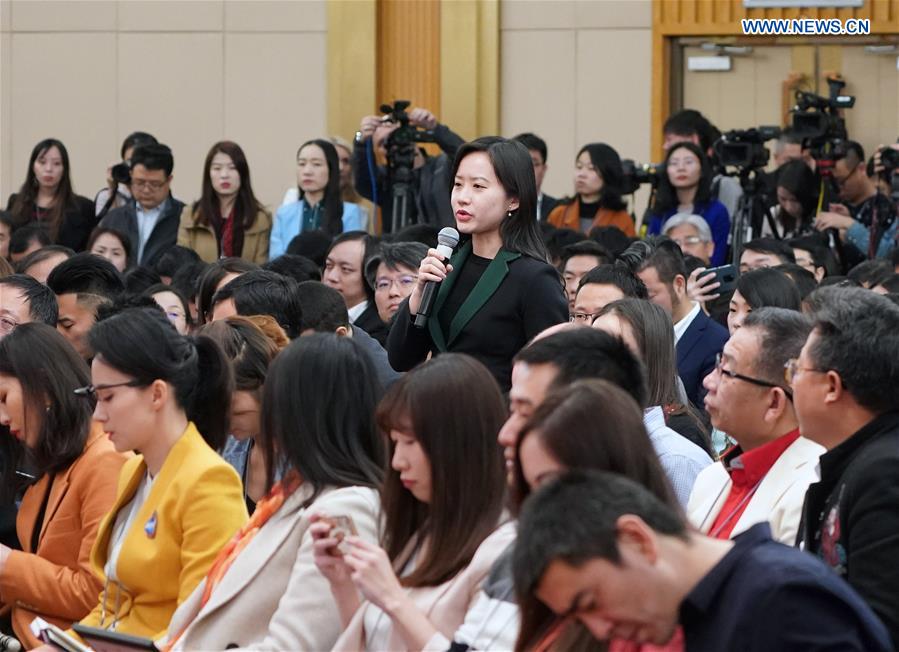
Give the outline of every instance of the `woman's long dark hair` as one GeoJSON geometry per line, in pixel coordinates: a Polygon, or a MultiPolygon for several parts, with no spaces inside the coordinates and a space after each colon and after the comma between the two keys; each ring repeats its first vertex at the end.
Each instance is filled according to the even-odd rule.
{"type": "Polygon", "coordinates": [[[610,313],[627,323],[633,335],[639,350],[639,355],[645,366],[649,393],[648,405],[662,407],[667,415],[685,414],[690,420],[705,440],[710,434],[699,412],[689,401],[683,403],[679,395],[677,383],[677,359],[672,322],[670,317],[659,305],[643,300],[627,298],[612,302],[603,307],[596,318],[610,313]]]}
{"type": "Polygon", "coordinates": [[[522,254],[543,261],[549,262],[549,256],[540,233],[536,216],[537,194],[533,164],[527,149],[519,142],[498,137],[483,137],[465,144],[458,149],[454,160],[452,177],[454,180],[462,160],[471,153],[482,152],[488,155],[498,180],[510,198],[517,198],[519,207],[502,221],[500,229],[504,250],[522,254]]]}
{"type": "Polygon", "coordinates": [[[820,180],[816,173],[802,160],[793,160],[782,165],[776,172],[777,186],[785,189],[796,197],[802,207],[802,216],[799,220],[785,211],[779,211],[779,217],[786,231],[798,231],[801,227],[810,225],[816,214],[820,187],[820,180]]]}
{"type": "Polygon", "coordinates": [[[785,274],[777,269],[769,268],[760,268],[740,275],[737,284],[737,290],[752,310],[768,307],[776,307],[800,311],[802,302],[799,290],[794,282],[785,274]]]}
{"type": "Polygon", "coordinates": [[[89,334],[89,343],[97,358],[120,372],[148,386],[156,380],[162,380],[173,386],[176,403],[196,426],[207,443],[215,450],[221,450],[227,435],[233,379],[230,364],[218,344],[208,336],[186,337],[179,334],[160,309],[130,308],[95,324],[89,334]]]}
{"type": "Polygon", "coordinates": [[[308,505],[328,486],[345,487],[351,486],[378,487],[383,476],[384,446],[375,426],[374,412],[380,392],[370,357],[357,341],[332,334],[318,333],[297,339],[276,357],[269,369],[263,393],[260,441],[266,462],[269,488],[273,485],[279,459],[298,471],[304,483],[310,483],[314,490],[308,505]]]}
{"type": "Polygon", "coordinates": [[[603,184],[599,194],[600,196],[599,203],[600,207],[615,211],[625,210],[627,206],[622,198],[624,182],[624,175],[620,157],[615,149],[604,143],[591,143],[583,146],[577,155],[576,160],[580,157],[582,153],[587,152],[596,171],[601,177],[603,184]]]}
{"type": "Polygon", "coordinates": [[[676,190],[670,180],[667,170],[669,161],[675,152],[681,149],[686,149],[698,157],[700,162],[701,170],[699,181],[693,203],[695,212],[710,201],[713,176],[713,171],[709,159],[699,147],[691,142],[684,141],[674,144],[666,155],[659,178],[659,184],[652,209],[653,213],[662,215],[678,208],[679,202],[676,190]]]}
{"type": "Polygon", "coordinates": [[[75,194],[71,185],[69,157],[67,150],[62,142],[53,138],[47,138],[36,144],[30,155],[26,177],[17,195],[16,200],[10,210],[17,227],[32,221],[39,188],[39,182],[34,172],[34,164],[36,160],[50,149],[56,147],[60,153],[63,167],[63,172],[56,193],[54,204],[49,210],[46,224],[51,240],[56,241],[66,208],[74,204],[75,194]]]}
{"type": "MultiPolygon", "coordinates": [[[[682,511],[643,425],[643,413],[631,396],[613,384],[602,380],[582,380],[550,393],[523,427],[517,445],[515,465],[516,498],[520,503],[530,492],[522,470],[520,455],[522,443],[529,437],[538,437],[544,449],[566,470],[597,470],[617,473],[641,484],[666,505],[677,513],[682,511]]],[[[533,595],[529,593],[517,596],[522,618],[516,650],[530,649],[557,620],[556,615],[533,595]]]]}
{"type": "Polygon", "coordinates": [[[505,484],[502,453],[496,438],[505,418],[504,400],[495,379],[480,362],[466,355],[448,353],[433,359],[408,372],[392,386],[377,409],[377,422],[387,440],[392,430],[414,435],[430,462],[432,496],[429,504],[420,503],[401,483],[398,472],[389,466],[382,491],[382,507],[385,519],[383,546],[396,568],[407,562],[401,557],[413,537],[422,550],[413,572],[400,579],[403,585],[409,587],[436,586],[449,580],[469,564],[478,547],[498,526],[503,507],[505,484]]]}
{"type": "Polygon", "coordinates": [[[215,230],[217,239],[221,238],[223,219],[220,208],[220,203],[211,181],[210,172],[213,159],[217,153],[222,153],[230,157],[240,177],[240,183],[234,207],[235,247],[235,255],[240,255],[243,243],[243,233],[254,225],[259,212],[264,210],[263,205],[256,198],[251,185],[250,171],[246,157],[241,147],[232,141],[220,141],[211,147],[204,162],[201,197],[193,206],[196,223],[207,226],[211,225],[215,230]]]}
{"type": "MultiPolygon", "coordinates": [[[[328,180],[322,201],[324,212],[324,221],[321,226],[323,230],[333,237],[343,232],[343,201],[340,186],[340,175],[338,154],[333,144],[327,140],[321,139],[314,139],[303,143],[297,152],[297,159],[304,146],[315,145],[321,148],[325,156],[328,170],[328,180]]],[[[303,199],[305,194],[303,189],[299,187],[299,199],[303,199]]]]}
{"type": "MultiPolygon", "coordinates": [[[[57,330],[43,323],[26,323],[18,326],[0,342],[0,373],[15,377],[21,385],[24,405],[40,418],[39,434],[35,448],[29,451],[39,475],[58,472],[68,467],[82,454],[90,431],[94,403],[91,399],[74,395],[74,390],[90,384],[90,374],[87,365],[57,330]]],[[[13,478],[4,476],[4,483],[8,484],[13,478]]]]}

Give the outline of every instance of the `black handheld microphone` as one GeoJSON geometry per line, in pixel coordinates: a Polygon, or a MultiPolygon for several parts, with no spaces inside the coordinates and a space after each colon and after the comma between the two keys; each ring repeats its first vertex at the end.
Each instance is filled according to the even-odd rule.
{"type": "MultiPolygon", "coordinates": [[[[414,327],[423,328],[426,326],[439,285],[439,283],[433,281],[429,281],[425,284],[419,308],[414,320],[414,327]]],[[[457,230],[451,227],[444,227],[438,234],[438,242],[437,251],[448,261],[459,241],[459,234],[457,230]]]]}

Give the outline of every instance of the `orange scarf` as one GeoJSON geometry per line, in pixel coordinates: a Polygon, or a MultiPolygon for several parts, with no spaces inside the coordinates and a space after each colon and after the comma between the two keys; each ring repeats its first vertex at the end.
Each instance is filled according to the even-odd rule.
{"type": "MultiPolygon", "coordinates": [[[[221,550],[212,565],[207,575],[205,587],[197,613],[203,608],[220,582],[239,555],[255,537],[261,529],[280,508],[283,504],[301,485],[300,475],[294,470],[290,470],[272,489],[268,495],[257,503],[255,511],[248,521],[221,550]]],[[[184,625],[175,637],[165,645],[163,652],[170,652],[193,621],[193,619],[184,625]]]]}

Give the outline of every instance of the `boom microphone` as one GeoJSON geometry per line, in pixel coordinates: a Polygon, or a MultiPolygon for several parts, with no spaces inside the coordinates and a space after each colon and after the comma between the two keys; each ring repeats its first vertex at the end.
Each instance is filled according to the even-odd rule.
{"type": "MultiPolygon", "coordinates": [[[[414,326],[423,329],[426,325],[440,284],[437,282],[429,281],[425,284],[419,308],[414,320],[414,326]]],[[[459,233],[455,228],[449,227],[444,227],[438,234],[438,242],[437,251],[443,256],[445,261],[448,261],[459,241],[459,233]]]]}

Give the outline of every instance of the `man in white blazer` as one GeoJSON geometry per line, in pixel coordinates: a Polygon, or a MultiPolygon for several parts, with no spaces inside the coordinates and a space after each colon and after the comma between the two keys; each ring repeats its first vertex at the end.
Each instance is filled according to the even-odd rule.
{"type": "Polygon", "coordinates": [[[703,381],[708,392],[705,403],[713,425],[736,440],[737,445],[723,454],[719,462],[705,468],[697,477],[687,508],[689,520],[702,532],[718,539],[732,538],[760,522],[769,522],[774,540],[794,546],[807,487],[818,479],[817,461],[824,448],[800,436],[798,423],[784,369],[789,360],[797,357],[811,329],[811,322],[799,312],[777,308],[765,308],[751,313],[725,345],[716,367],[703,381]]]}

